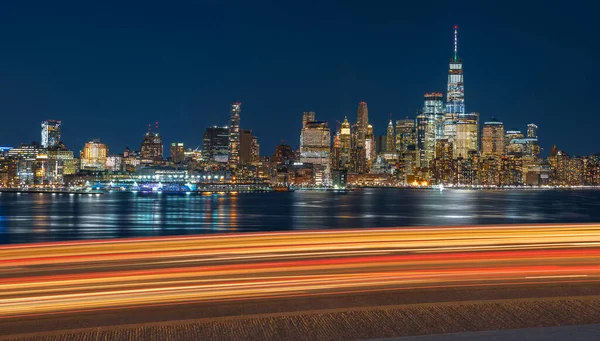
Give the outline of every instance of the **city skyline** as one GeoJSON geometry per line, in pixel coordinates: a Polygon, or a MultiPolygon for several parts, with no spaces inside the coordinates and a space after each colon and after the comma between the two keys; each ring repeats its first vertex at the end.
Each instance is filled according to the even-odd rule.
{"type": "MultiPolygon", "coordinates": [[[[526,7],[509,26],[499,25],[506,11],[491,12],[484,4],[456,10],[443,5],[433,16],[433,22],[426,24],[400,20],[423,9],[416,5],[401,13],[397,19],[385,14],[385,8],[366,9],[350,6],[345,14],[340,14],[341,28],[350,30],[330,47],[324,47],[322,39],[313,40],[318,29],[331,24],[320,22],[313,28],[300,27],[298,18],[286,24],[271,16],[290,9],[277,7],[261,15],[262,8],[239,8],[230,13],[235,19],[224,32],[217,31],[213,38],[229,36],[248,21],[244,11],[266,20],[265,25],[279,24],[294,38],[284,42],[279,51],[263,48],[280,34],[272,33],[240,45],[240,52],[220,62],[218,56],[230,50],[201,34],[206,28],[189,22],[189,37],[178,27],[167,31],[177,38],[171,43],[155,28],[146,35],[139,32],[150,25],[144,19],[161,16],[159,9],[150,5],[134,18],[129,18],[130,10],[124,7],[105,33],[96,32],[91,24],[82,26],[79,33],[69,30],[74,19],[66,18],[63,24],[43,32],[41,41],[33,40],[27,30],[6,41],[7,47],[0,63],[6,71],[4,93],[0,94],[1,110],[9,115],[0,131],[0,144],[16,145],[40,139],[38,130],[25,128],[47,119],[62,120],[63,140],[71,149],[78,150],[90,139],[99,138],[115,151],[136,146],[147,123],[159,121],[165,142],[181,141],[193,148],[202,144],[202,132],[207,126],[227,125],[228,104],[238,100],[244,103],[242,128],[252,129],[261,140],[263,154],[270,154],[281,140],[294,145],[301,125],[294,117],[304,111],[313,111],[332,126],[345,116],[355,118],[357,102],[364,101],[369,104],[369,121],[375,128],[375,135],[383,135],[391,112],[393,121],[413,116],[422,106],[422,94],[429,92],[446,92],[448,58],[452,57],[453,44],[451,26],[460,26],[460,56],[465,64],[467,112],[480,112],[482,122],[497,116],[509,128],[524,130],[525,123],[534,122],[542,128],[544,156],[553,144],[572,154],[585,155],[598,152],[593,142],[593,127],[597,119],[584,103],[592,92],[595,69],[588,67],[593,46],[577,46],[568,38],[574,34],[590,34],[577,23],[550,25],[555,18],[565,19],[559,8],[545,7],[543,22],[528,23],[525,17],[533,8],[526,7]],[[561,89],[560,101],[555,100],[556,87],[552,81],[556,72],[563,73],[566,83],[578,85],[561,89]],[[204,44],[202,51],[209,51],[209,58],[194,59],[200,50],[189,49],[184,37],[204,44]],[[589,120],[591,124],[580,127],[574,122],[560,118],[571,111],[589,120]],[[294,53],[300,48],[325,49],[320,57],[294,53]],[[559,62],[568,56],[576,56],[584,61],[569,64],[569,72],[564,73],[565,63],[559,62]],[[382,49],[392,37],[401,48],[382,49]],[[364,13],[364,21],[353,24],[347,20],[357,17],[364,13]],[[472,19],[485,12],[487,22],[472,19]],[[383,27],[372,20],[383,14],[383,27]],[[131,19],[131,26],[119,26],[127,19],[131,19]],[[121,40],[107,39],[123,33],[121,40]],[[50,50],[47,43],[58,43],[50,50]],[[99,56],[94,55],[101,48],[105,48],[99,56]]],[[[1,13],[7,19],[3,24],[14,28],[27,23],[15,23],[10,15],[26,10],[15,5],[1,13]]],[[[298,8],[299,18],[328,18],[324,12],[298,8]]],[[[166,11],[177,17],[192,19],[179,8],[166,11]]],[[[81,7],[59,8],[75,18],[81,7]]],[[[44,18],[41,5],[28,18],[44,18]]],[[[95,23],[107,14],[100,9],[96,17],[90,18],[90,23],[95,23]]],[[[206,13],[222,13],[222,8],[206,8],[206,13]]],[[[197,13],[202,7],[188,5],[190,13],[197,13]]],[[[209,28],[217,24],[209,20],[204,24],[209,28]]]]}

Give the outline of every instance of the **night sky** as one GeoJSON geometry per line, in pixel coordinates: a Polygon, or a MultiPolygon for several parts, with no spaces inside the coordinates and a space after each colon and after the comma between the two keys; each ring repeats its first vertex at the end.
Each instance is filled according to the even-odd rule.
{"type": "Polygon", "coordinates": [[[62,119],[62,140],[77,153],[88,139],[101,138],[113,153],[121,153],[126,146],[138,149],[149,122],[159,121],[167,152],[169,142],[180,141],[193,148],[200,145],[206,126],[227,124],[230,102],[242,101],[241,126],[259,137],[262,155],[271,155],[276,144],[283,140],[297,148],[303,111],[315,111],[319,120],[328,120],[333,129],[346,115],[354,124],[358,102],[366,100],[376,135],[384,134],[390,115],[394,119],[413,117],[422,104],[424,92],[446,92],[448,59],[452,56],[452,26],[459,25],[459,55],[464,62],[466,110],[480,112],[483,121],[496,117],[508,127],[526,131],[527,122],[537,123],[545,156],[553,143],[573,156],[600,152],[598,141],[600,82],[600,51],[596,12],[592,1],[568,1],[561,7],[546,1],[503,2],[501,7],[486,2],[436,1],[337,1],[285,1],[277,2],[243,1],[139,1],[20,1],[0,3],[0,146],[40,140],[40,122],[45,119],[62,119]]]}

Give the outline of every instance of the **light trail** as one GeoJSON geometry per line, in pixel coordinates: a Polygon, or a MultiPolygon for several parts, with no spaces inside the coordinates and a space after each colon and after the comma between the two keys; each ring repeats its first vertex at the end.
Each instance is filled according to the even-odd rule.
{"type": "Polygon", "coordinates": [[[12,245],[0,247],[0,318],[133,307],[231,300],[267,299],[389,290],[408,290],[422,288],[477,287],[496,285],[531,285],[537,283],[597,283],[600,279],[600,224],[556,224],[552,225],[523,225],[407,228],[261,233],[149,238],[12,245]]]}

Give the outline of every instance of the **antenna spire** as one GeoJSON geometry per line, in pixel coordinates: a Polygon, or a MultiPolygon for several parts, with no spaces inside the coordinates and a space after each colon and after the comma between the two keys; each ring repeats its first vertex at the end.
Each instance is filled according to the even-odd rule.
{"type": "Polygon", "coordinates": [[[458,27],[456,24],[454,27],[454,59],[455,61],[458,60],[458,41],[457,37],[458,33],[458,27]]]}

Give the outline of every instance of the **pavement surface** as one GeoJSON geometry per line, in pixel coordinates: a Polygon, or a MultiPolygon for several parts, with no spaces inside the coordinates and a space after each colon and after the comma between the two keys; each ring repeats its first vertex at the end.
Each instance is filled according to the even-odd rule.
{"type": "MultiPolygon", "coordinates": [[[[600,295],[600,224],[559,224],[555,225],[521,225],[405,228],[237,234],[14,245],[0,246],[0,335],[17,335],[25,333],[42,333],[69,329],[107,327],[129,324],[204,318],[216,318],[336,309],[352,310],[357,308],[404,304],[586,296],[600,295]]],[[[590,318],[587,323],[600,323],[590,318]]]]}

